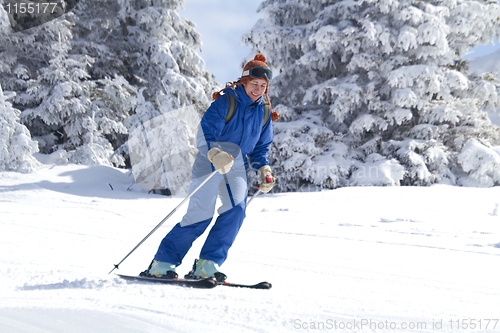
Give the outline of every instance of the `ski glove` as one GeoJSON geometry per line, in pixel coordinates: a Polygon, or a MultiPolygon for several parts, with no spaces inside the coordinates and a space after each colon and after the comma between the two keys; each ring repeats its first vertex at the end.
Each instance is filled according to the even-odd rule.
{"type": "Polygon", "coordinates": [[[259,187],[260,191],[264,193],[268,193],[273,187],[275,183],[275,179],[274,174],[273,174],[269,165],[264,165],[258,170],[257,174],[260,181],[260,185],[259,187]],[[269,182],[270,178],[273,181],[269,182]]]}
{"type": "Polygon", "coordinates": [[[216,170],[221,174],[226,174],[230,170],[234,163],[234,159],[232,155],[218,148],[214,147],[208,151],[207,156],[210,161],[213,165],[216,170]]]}

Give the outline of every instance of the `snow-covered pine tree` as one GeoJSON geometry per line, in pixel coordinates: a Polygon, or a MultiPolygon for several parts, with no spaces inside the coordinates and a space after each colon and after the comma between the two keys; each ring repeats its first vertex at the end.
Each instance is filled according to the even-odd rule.
{"type": "MultiPolygon", "coordinates": [[[[172,119],[183,119],[182,115],[178,116],[185,108],[188,119],[192,116],[193,107],[199,115],[203,114],[210,102],[211,93],[217,88],[209,73],[204,68],[204,61],[196,54],[196,49],[201,47],[201,40],[192,23],[179,16],[178,9],[184,2],[179,0],[158,1],[124,0],[98,0],[98,6],[94,0],[81,0],[74,11],[75,15],[72,20],[74,35],[72,53],[87,54],[94,58],[95,62],[88,72],[93,80],[100,80],[93,98],[100,99],[100,90],[113,90],[118,95],[127,97],[115,100],[112,109],[119,113],[126,109],[129,116],[123,123],[130,133],[139,128],[149,128],[149,122],[154,120],[155,128],[163,121],[163,126],[171,126],[172,119]],[[115,84],[109,88],[109,77],[120,77],[123,83],[127,82],[129,86],[115,84]],[[167,115],[172,111],[176,112],[176,116],[167,115]]],[[[178,135],[177,131],[163,131],[162,137],[154,137],[148,147],[140,147],[123,144],[123,137],[110,140],[116,149],[115,154],[122,154],[127,157],[132,149],[136,158],[152,149],[156,150],[152,156],[164,156],[173,150],[164,142],[185,145],[186,135],[178,135]]],[[[159,170],[159,161],[149,161],[149,170],[159,170]]],[[[180,121],[187,133],[192,131],[187,122],[180,121]]],[[[157,178],[162,175],[153,175],[157,178]]]]}
{"type": "Polygon", "coordinates": [[[271,83],[270,94],[282,120],[274,124],[275,137],[271,152],[271,162],[277,171],[281,190],[299,190],[302,182],[330,188],[352,184],[390,184],[421,185],[435,183],[484,186],[500,184],[499,152],[500,132],[498,127],[491,125],[483,110],[487,107],[498,109],[500,102],[498,81],[488,75],[478,76],[468,75],[466,63],[461,59],[470,46],[487,43],[500,34],[500,6],[498,1],[432,0],[428,1],[414,0],[264,0],[259,9],[265,16],[242,39],[243,43],[267,56],[270,64],[280,75],[271,83]],[[478,163],[488,163],[482,169],[478,163]]]}
{"type": "Polygon", "coordinates": [[[14,97],[13,93],[6,97],[0,85],[0,170],[15,171],[26,173],[38,167],[39,164],[33,156],[34,153],[38,152],[38,147],[37,142],[32,140],[28,129],[23,125],[19,123],[19,119],[20,111],[12,107],[11,103],[7,101],[8,97],[14,97]]]}
{"type": "Polygon", "coordinates": [[[181,0],[119,0],[120,10],[118,14],[122,28],[116,31],[124,34],[130,49],[121,51],[127,59],[129,70],[140,83],[147,88],[143,93],[147,101],[151,102],[156,109],[163,113],[185,106],[194,105],[203,113],[210,103],[210,96],[217,87],[211,76],[204,68],[204,63],[195,50],[201,47],[201,38],[194,28],[193,24],[179,15],[178,8],[185,2],[181,0]]]}
{"type": "Polygon", "coordinates": [[[109,159],[116,165],[123,165],[123,156],[127,158],[126,144],[128,131],[124,124],[135,106],[136,94],[138,89],[136,85],[137,80],[129,66],[129,60],[128,53],[131,49],[127,39],[123,36],[121,24],[117,16],[120,9],[116,0],[80,0],[78,4],[72,11],[74,15],[69,16],[67,20],[71,21],[73,37],[71,43],[72,48],[69,52],[70,56],[85,55],[91,57],[93,61],[92,66],[87,67],[88,80],[94,83],[90,96],[95,115],[96,122],[95,126],[99,129],[99,133],[112,145],[114,152],[109,159]]]}
{"type": "MultiPolygon", "coordinates": [[[[95,84],[88,80],[89,76],[86,70],[92,63],[93,59],[87,56],[71,55],[67,54],[71,47],[71,34],[64,35],[59,32],[58,39],[52,42],[53,56],[48,67],[41,68],[36,79],[29,81],[25,99],[28,103],[37,106],[23,110],[22,118],[40,143],[40,148],[43,153],[50,153],[61,148],[69,153],[68,160],[75,163],[90,164],[109,164],[109,157],[113,154],[113,149],[107,140],[100,134],[96,115],[99,111],[98,106],[92,103],[89,98],[94,85],[95,84]]],[[[51,25],[50,21],[47,25],[51,25]]]]}
{"type": "Polygon", "coordinates": [[[134,137],[133,144],[129,144],[128,148],[140,162],[133,167],[134,175],[141,175],[140,179],[154,179],[152,186],[157,189],[167,186],[169,181],[185,177],[186,169],[190,174],[190,168],[186,166],[186,161],[190,161],[194,148],[194,141],[192,136],[198,124],[194,124],[193,119],[202,115],[211,102],[211,95],[218,87],[204,67],[204,62],[196,52],[196,48],[201,48],[201,39],[193,24],[179,15],[178,10],[184,1],[180,0],[119,0],[119,29],[117,25],[107,38],[107,45],[112,44],[127,46],[120,48],[117,59],[126,66],[126,72],[122,74],[131,84],[138,88],[137,98],[130,118],[124,123],[131,133],[135,131],[140,134],[134,137]],[[152,130],[156,133],[144,133],[152,130]],[[176,151],[182,146],[183,151],[176,151]],[[193,110],[197,116],[192,115],[193,110]]]}
{"type": "Polygon", "coordinates": [[[70,38],[71,32],[69,28],[69,23],[63,19],[52,21],[35,28],[14,33],[10,25],[8,15],[2,6],[0,6],[0,83],[4,89],[16,92],[16,96],[11,101],[14,107],[23,110],[27,107],[29,97],[25,93],[28,86],[28,81],[36,78],[40,69],[48,66],[54,52],[53,47],[54,41],[58,40],[60,33],[63,39],[70,38]]]}
{"type": "MultiPolygon", "coordinates": [[[[116,165],[122,161],[120,154],[127,155],[127,131],[150,119],[187,105],[194,105],[197,112],[201,115],[209,105],[211,93],[216,89],[216,85],[195,50],[201,46],[200,37],[196,32],[192,23],[180,17],[177,10],[183,1],[149,1],[81,0],[71,13],[36,28],[14,34],[5,33],[2,37],[4,41],[0,55],[0,81],[17,93],[14,102],[16,107],[23,110],[23,119],[40,142],[42,151],[48,153],[60,148],[71,150],[69,156],[73,162],[88,163],[109,163],[110,158],[116,165]],[[151,115],[143,105],[136,102],[144,98],[153,108],[151,115]],[[120,147],[112,156],[110,142],[114,149],[120,147]]],[[[4,20],[5,30],[9,30],[8,21],[4,20]]],[[[182,140],[177,134],[174,139],[182,140]]]]}
{"type": "MultiPolygon", "coordinates": [[[[3,29],[0,58],[0,79],[3,85],[16,92],[16,96],[12,100],[15,106],[23,111],[21,118],[38,142],[42,153],[50,153],[58,149],[69,150],[68,158],[71,162],[90,164],[99,163],[110,164],[110,157],[113,151],[103,134],[107,134],[110,122],[103,114],[101,104],[90,102],[91,90],[94,84],[90,82],[86,71],[93,59],[85,55],[69,54],[72,47],[71,23],[67,19],[74,17],[71,12],[64,16],[31,29],[14,33],[7,26],[3,29]]],[[[126,132],[122,124],[114,122],[114,127],[120,127],[126,132]]],[[[115,163],[122,163],[120,158],[116,158],[115,163]]]]}
{"type": "MultiPolygon", "coordinates": [[[[48,31],[53,38],[45,41],[45,47],[51,50],[50,57],[46,60],[49,65],[34,71],[33,78],[27,82],[26,93],[19,94],[18,102],[28,108],[22,113],[22,118],[39,141],[43,153],[50,153],[56,150],[67,151],[67,157],[70,162],[86,164],[105,164],[124,165],[122,155],[113,153],[115,148],[123,144],[127,131],[123,123],[127,119],[132,108],[136,89],[109,67],[108,75],[91,77],[94,61],[87,47],[92,44],[98,49],[105,50],[107,47],[86,36],[75,22],[80,22],[75,14],[83,15],[84,10],[89,8],[83,7],[58,19],[29,30],[34,36],[45,35],[48,31]],[[73,31],[78,34],[74,38],[73,31]]],[[[93,30],[99,35],[108,34],[109,24],[96,24],[97,18],[93,17],[89,20],[94,23],[93,30]]],[[[103,52],[103,58],[113,59],[110,54],[103,52]]],[[[110,16],[112,22],[116,22],[116,13],[110,16]]],[[[99,6],[94,3],[94,15],[99,6]]]]}
{"type": "MultiPolygon", "coordinates": [[[[42,152],[49,153],[56,149],[57,133],[64,133],[60,130],[62,123],[57,124],[53,118],[58,116],[47,113],[42,115],[42,110],[38,107],[42,100],[57,91],[65,90],[68,86],[52,90],[51,84],[55,82],[59,83],[57,78],[66,75],[61,72],[62,67],[61,63],[66,61],[67,50],[71,48],[68,41],[72,38],[70,24],[66,19],[71,13],[61,18],[46,23],[40,26],[30,29],[13,33],[4,9],[0,6],[0,17],[2,21],[0,36],[0,83],[7,89],[16,93],[11,100],[15,108],[23,111],[21,119],[39,143],[42,152]],[[33,114],[33,108],[38,108],[39,113],[33,114]]],[[[61,107],[54,104],[54,108],[61,107]]],[[[79,89],[73,85],[73,89],[79,89]]],[[[49,103],[47,99],[45,106],[49,103]]]]}
{"type": "Polygon", "coordinates": [[[119,6],[117,0],[80,0],[78,4],[73,10],[74,15],[68,18],[72,24],[72,29],[73,37],[71,54],[85,54],[95,59],[93,66],[87,70],[93,80],[98,80],[122,76],[131,84],[136,84],[135,78],[130,67],[130,53],[134,54],[135,50],[129,43],[127,37],[124,33],[124,27],[118,18],[119,6]]]}

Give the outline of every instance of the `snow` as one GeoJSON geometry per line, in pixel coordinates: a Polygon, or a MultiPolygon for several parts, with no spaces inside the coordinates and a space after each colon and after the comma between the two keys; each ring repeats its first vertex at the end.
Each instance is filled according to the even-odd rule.
{"type": "MultiPolygon", "coordinates": [[[[498,319],[500,244],[499,187],[471,188],[437,185],[429,187],[347,187],[335,190],[261,195],[248,207],[246,220],[222,270],[235,282],[252,283],[268,280],[274,285],[271,290],[253,290],[218,287],[210,290],[203,290],[125,281],[108,272],[183,199],[144,193],[131,186],[133,178],[130,172],[106,166],[90,166],[44,164],[39,170],[29,174],[0,172],[0,327],[2,332],[212,332],[304,332],[331,331],[366,332],[402,331],[403,325],[414,326],[416,331],[457,332],[458,320],[482,320],[483,332],[500,330],[500,323],[486,319],[498,319]]],[[[147,267],[160,241],[186,210],[184,206],[125,261],[115,273],[136,274],[147,267]]],[[[178,272],[182,275],[188,271],[203,242],[203,237],[195,243],[178,272]]]]}

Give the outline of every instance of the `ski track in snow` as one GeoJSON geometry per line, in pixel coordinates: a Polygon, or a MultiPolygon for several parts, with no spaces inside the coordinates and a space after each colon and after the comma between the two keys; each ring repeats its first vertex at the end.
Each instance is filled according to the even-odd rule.
{"type": "MultiPolygon", "coordinates": [[[[421,325],[411,331],[426,332],[457,332],[457,323],[449,320],[476,320],[499,319],[498,304],[500,293],[500,218],[498,214],[500,188],[464,188],[447,186],[417,187],[357,187],[318,192],[261,195],[248,207],[246,220],[223,268],[231,282],[254,283],[266,280],[273,284],[272,290],[253,290],[218,287],[209,291],[123,280],[108,272],[183,199],[127,191],[132,181],[128,172],[108,167],[59,166],[47,165],[33,174],[0,172],[0,332],[183,332],[315,332],[321,331],[368,332],[402,331],[403,324],[421,325]],[[442,319],[442,327],[435,327],[442,319]]],[[[179,221],[185,211],[184,206],[122,264],[118,272],[125,274],[137,274],[147,267],[164,235],[179,221]]],[[[189,271],[203,243],[203,236],[195,244],[178,270],[181,275],[189,271]]],[[[493,322],[483,332],[500,331],[500,323],[493,329],[493,322]]]]}

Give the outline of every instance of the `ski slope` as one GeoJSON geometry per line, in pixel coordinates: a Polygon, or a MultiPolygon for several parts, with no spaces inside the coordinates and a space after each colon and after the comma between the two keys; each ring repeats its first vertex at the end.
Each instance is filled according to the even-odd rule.
{"type": "MultiPolygon", "coordinates": [[[[72,165],[60,166],[47,164],[32,174],[0,172],[0,331],[4,333],[73,332],[345,332],[452,332],[465,331],[500,332],[500,188],[466,188],[446,186],[418,187],[356,187],[317,192],[260,195],[247,209],[247,218],[222,270],[233,282],[254,283],[266,280],[273,283],[272,290],[251,290],[219,287],[209,290],[203,290],[125,281],[108,272],[183,199],[146,194],[132,185],[134,178],[126,171],[103,166],[88,167],[72,165]]],[[[125,274],[137,274],[148,266],[160,241],[185,212],[184,206],[122,264],[118,272],[125,274]]],[[[189,270],[203,243],[203,238],[196,242],[178,272],[183,275],[189,270]]]]}

